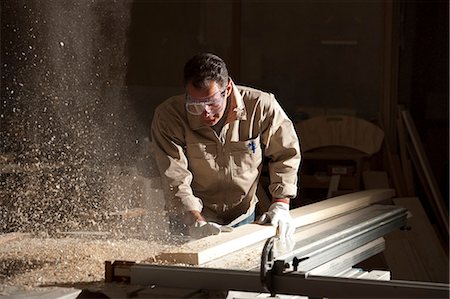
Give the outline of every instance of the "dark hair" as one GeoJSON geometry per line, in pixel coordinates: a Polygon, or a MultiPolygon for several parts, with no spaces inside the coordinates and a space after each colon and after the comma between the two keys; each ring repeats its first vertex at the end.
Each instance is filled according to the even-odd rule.
{"type": "Polygon", "coordinates": [[[227,68],[225,62],[219,57],[213,54],[209,53],[200,53],[191,58],[184,66],[184,84],[186,85],[190,83],[197,88],[207,88],[211,81],[215,81],[220,87],[224,88],[228,83],[229,77],[227,68]]]}

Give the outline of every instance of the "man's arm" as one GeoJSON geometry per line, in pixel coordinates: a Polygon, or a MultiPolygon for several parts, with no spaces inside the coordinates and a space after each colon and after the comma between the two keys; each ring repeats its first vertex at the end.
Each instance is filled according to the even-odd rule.
{"type": "Polygon", "coordinates": [[[282,201],[289,203],[290,199],[296,197],[297,191],[298,172],[301,162],[301,152],[298,137],[296,131],[292,122],[272,95],[272,100],[266,105],[266,116],[263,122],[262,134],[262,141],[265,145],[265,156],[269,158],[268,164],[270,179],[269,191],[273,200],[282,201]]]}
{"type": "Polygon", "coordinates": [[[188,232],[192,238],[200,238],[225,232],[231,231],[231,228],[211,222],[207,222],[201,213],[203,206],[202,201],[194,195],[191,186],[193,176],[188,167],[188,160],[184,151],[185,145],[184,134],[182,131],[182,124],[176,124],[177,119],[170,119],[170,125],[164,116],[168,116],[156,110],[155,117],[152,123],[151,132],[153,148],[158,166],[162,177],[166,207],[174,217],[180,217],[181,221],[188,227],[188,232]]]}
{"type": "Polygon", "coordinates": [[[197,219],[202,219],[199,217],[203,207],[202,201],[194,195],[191,187],[192,175],[188,168],[188,161],[185,152],[185,142],[184,138],[183,127],[179,120],[169,118],[168,113],[157,109],[152,124],[151,129],[152,145],[158,167],[162,178],[165,198],[166,202],[166,207],[171,213],[181,217],[184,213],[185,215],[182,220],[190,223],[197,219]]]}
{"type": "Polygon", "coordinates": [[[296,132],[292,123],[277,101],[272,96],[272,101],[268,102],[265,110],[267,114],[263,122],[262,139],[265,146],[265,155],[270,159],[269,164],[270,183],[269,190],[272,196],[272,202],[267,212],[262,215],[258,221],[259,224],[270,223],[278,228],[278,232],[290,247],[292,245],[290,241],[295,229],[292,223],[289,212],[290,206],[290,199],[295,197],[297,193],[297,189],[298,171],[300,166],[301,158],[300,146],[296,132]]]}

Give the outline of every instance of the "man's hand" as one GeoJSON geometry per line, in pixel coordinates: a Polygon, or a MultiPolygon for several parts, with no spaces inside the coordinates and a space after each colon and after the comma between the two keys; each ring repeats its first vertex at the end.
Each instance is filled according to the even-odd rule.
{"type": "Polygon", "coordinates": [[[266,212],[258,219],[257,224],[263,224],[270,223],[274,226],[278,228],[278,234],[280,238],[292,238],[295,231],[295,228],[291,219],[289,211],[289,200],[275,200],[269,208],[268,212],[266,212]]]}
{"type": "Polygon", "coordinates": [[[201,221],[197,221],[194,225],[189,228],[189,233],[191,237],[198,239],[213,235],[217,235],[222,232],[230,232],[234,229],[232,227],[220,225],[216,223],[212,222],[201,221]]]}
{"type": "Polygon", "coordinates": [[[206,222],[205,218],[202,216],[200,211],[191,210],[186,212],[183,217],[183,223],[188,226],[192,226],[193,225],[197,222],[206,222]]]}
{"type": "Polygon", "coordinates": [[[184,220],[185,224],[189,226],[189,235],[194,238],[198,239],[206,237],[212,235],[216,235],[222,232],[230,232],[234,229],[228,226],[224,226],[213,222],[207,222],[204,218],[199,211],[188,211],[185,215],[184,220]]]}

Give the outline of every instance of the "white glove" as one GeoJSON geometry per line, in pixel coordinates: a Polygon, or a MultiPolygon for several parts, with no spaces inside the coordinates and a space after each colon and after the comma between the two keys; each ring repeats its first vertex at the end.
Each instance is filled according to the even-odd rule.
{"type": "Polygon", "coordinates": [[[213,235],[217,235],[221,232],[230,232],[234,229],[232,227],[220,225],[216,223],[212,222],[201,221],[197,221],[194,225],[189,228],[189,235],[194,238],[198,239],[213,235]]]}
{"type": "Polygon", "coordinates": [[[257,223],[262,224],[271,223],[271,225],[277,227],[277,234],[280,239],[281,243],[281,247],[286,247],[285,250],[280,251],[288,251],[294,247],[295,243],[293,240],[293,236],[295,231],[295,227],[289,212],[289,204],[281,202],[273,202],[269,208],[268,212],[266,212],[258,219],[257,223]]]}
{"type": "Polygon", "coordinates": [[[289,204],[282,202],[275,202],[270,205],[269,210],[262,215],[258,220],[258,224],[264,224],[269,223],[277,228],[277,235],[279,239],[274,243],[274,252],[275,256],[280,256],[289,252],[293,250],[295,245],[294,237],[295,227],[290,214],[289,213],[289,204]]]}

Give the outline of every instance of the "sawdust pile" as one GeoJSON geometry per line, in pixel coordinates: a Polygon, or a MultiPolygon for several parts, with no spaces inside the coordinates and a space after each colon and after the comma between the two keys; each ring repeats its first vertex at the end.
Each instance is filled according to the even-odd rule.
{"type": "Polygon", "coordinates": [[[8,242],[0,247],[0,295],[3,288],[9,286],[34,287],[40,285],[66,285],[102,281],[104,277],[104,261],[122,260],[143,261],[156,254],[165,247],[157,243],[135,239],[121,240],[104,240],[81,238],[46,238],[34,237],[8,242]]]}

